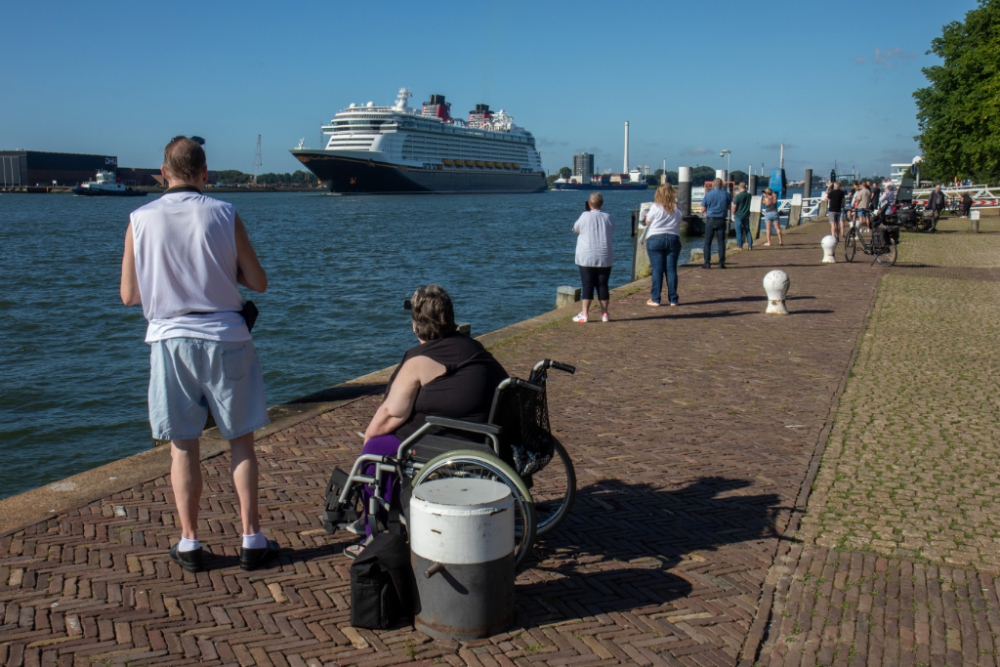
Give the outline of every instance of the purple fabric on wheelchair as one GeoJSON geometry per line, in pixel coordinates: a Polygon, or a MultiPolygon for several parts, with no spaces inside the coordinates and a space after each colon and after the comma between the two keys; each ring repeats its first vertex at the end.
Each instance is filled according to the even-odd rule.
{"type": "MultiPolygon", "coordinates": [[[[362,454],[369,454],[379,456],[395,456],[402,441],[393,434],[372,437],[363,447],[362,454]]],[[[383,494],[384,499],[391,504],[399,502],[394,496],[395,475],[384,473],[383,480],[384,485],[383,494]]],[[[364,509],[363,518],[367,519],[369,501],[375,490],[368,484],[362,486],[363,503],[364,509]]],[[[373,475],[375,471],[374,464],[368,464],[362,467],[362,474],[373,475]]],[[[366,534],[371,537],[371,529],[366,520],[366,534]]],[[[382,516],[382,520],[386,520],[387,516],[382,516]]],[[[385,515],[384,511],[379,513],[385,515]]]]}

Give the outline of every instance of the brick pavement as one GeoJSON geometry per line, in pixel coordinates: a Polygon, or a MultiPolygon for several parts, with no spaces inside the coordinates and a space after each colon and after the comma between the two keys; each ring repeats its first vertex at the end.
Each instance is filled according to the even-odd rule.
{"type": "Polygon", "coordinates": [[[575,460],[580,488],[575,509],[564,525],[537,545],[535,557],[517,579],[517,627],[504,635],[465,644],[431,640],[409,626],[379,633],[349,627],[348,561],[341,553],[346,535],[327,535],[319,523],[322,490],[331,467],[349,465],[360,448],[362,431],[377,404],[371,396],[356,400],[260,440],[263,527],[284,548],[278,563],[250,574],[238,569],[239,527],[225,453],[203,461],[206,484],[199,533],[208,551],[208,571],[193,576],[170,563],[165,551],[178,534],[166,475],[0,537],[0,662],[15,666],[45,664],[356,665],[370,667],[402,663],[472,665],[732,665],[752,658],[767,626],[774,585],[767,580],[787,528],[795,528],[832,419],[832,409],[853,355],[882,269],[862,263],[821,266],[818,242],[826,225],[810,225],[789,232],[786,246],[735,253],[727,271],[682,270],[679,308],[647,309],[644,289],[612,303],[613,323],[576,325],[567,318],[492,346],[508,370],[523,377],[533,362],[546,356],[577,365],[576,376],[554,375],[550,390],[553,427],[575,460]],[[791,274],[790,317],[766,316],[761,280],[769,269],[781,267],[791,274]]]}
{"type": "Polygon", "coordinates": [[[1000,497],[998,436],[1000,359],[995,342],[1000,316],[1000,234],[967,235],[967,221],[945,221],[938,235],[903,235],[900,264],[886,274],[851,378],[846,388],[796,545],[780,556],[768,582],[777,588],[771,631],[760,657],[764,665],[998,665],[1000,624],[1000,497]]]}

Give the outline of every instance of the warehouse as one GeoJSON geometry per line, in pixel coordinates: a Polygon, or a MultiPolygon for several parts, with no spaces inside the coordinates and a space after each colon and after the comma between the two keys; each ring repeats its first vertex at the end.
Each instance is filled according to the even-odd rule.
{"type": "Polygon", "coordinates": [[[0,150],[0,188],[21,187],[41,185],[76,185],[93,179],[98,170],[117,171],[117,157],[113,156],[18,150],[0,150]]]}

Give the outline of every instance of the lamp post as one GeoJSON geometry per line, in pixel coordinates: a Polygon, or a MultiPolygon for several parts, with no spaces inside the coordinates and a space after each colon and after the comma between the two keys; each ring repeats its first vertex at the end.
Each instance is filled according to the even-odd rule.
{"type": "Polygon", "coordinates": [[[730,176],[731,166],[731,150],[725,149],[720,152],[720,158],[726,157],[727,161],[727,168],[726,172],[727,176],[727,180],[730,176]]]}

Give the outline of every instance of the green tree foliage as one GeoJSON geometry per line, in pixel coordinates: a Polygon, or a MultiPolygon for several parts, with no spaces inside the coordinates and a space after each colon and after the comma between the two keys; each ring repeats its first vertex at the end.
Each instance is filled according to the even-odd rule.
{"type": "Polygon", "coordinates": [[[572,175],[572,168],[565,166],[560,168],[558,173],[561,178],[565,179],[569,179],[572,175]]]}
{"type": "Polygon", "coordinates": [[[954,176],[971,177],[978,181],[996,182],[1000,177],[1000,0],[980,0],[979,7],[967,13],[964,22],[953,22],[945,26],[941,36],[933,40],[930,52],[942,58],[943,64],[922,69],[930,85],[913,93],[918,110],[917,117],[920,134],[916,137],[923,152],[923,169],[925,177],[940,181],[950,181],[954,176]]]}

